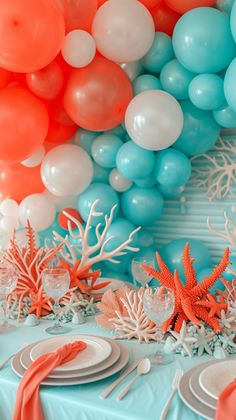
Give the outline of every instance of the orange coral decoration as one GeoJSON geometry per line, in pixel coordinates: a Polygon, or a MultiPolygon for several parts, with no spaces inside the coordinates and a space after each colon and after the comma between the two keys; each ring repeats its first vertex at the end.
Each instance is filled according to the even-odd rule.
{"type": "Polygon", "coordinates": [[[213,286],[216,281],[222,274],[230,263],[229,260],[229,250],[227,247],[220,262],[209,276],[204,278],[202,282],[198,284],[196,273],[193,265],[194,261],[190,256],[190,248],[188,243],[184,246],[183,259],[183,264],[186,280],[185,286],[181,282],[177,271],[176,269],[173,275],[157,252],[156,256],[159,268],[159,271],[144,265],[143,268],[149,275],[155,278],[164,286],[171,289],[175,295],[175,309],[173,314],[169,320],[164,323],[164,331],[167,331],[169,327],[175,328],[174,330],[179,332],[184,321],[188,322],[191,321],[201,327],[203,321],[213,328],[215,332],[219,332],[221,329],[217,318],[220,314],[220,310],[227,310],[227,304],[222,297],[219,302],[209,293],[209,289],[213,286]]]}

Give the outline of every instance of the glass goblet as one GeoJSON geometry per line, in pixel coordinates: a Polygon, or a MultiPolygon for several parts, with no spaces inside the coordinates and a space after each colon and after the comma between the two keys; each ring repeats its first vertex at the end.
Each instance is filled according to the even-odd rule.
{"type": "Polygon", "coordinates": [[[59,303],[60,298],[63,297],[68,290],[70,285],[70,276],[69,271],[63,268],[50,267],[42,270],[42,285],[45,292],[48,296],[54,299],[53,310],[56,318],[53,326],[47,328],[46,331],[47,333],[55,335],[56,334],[62,334],[66,333],[71,330],[68,327],[62,326],[59,320],[59,315],[61,307],[59,303]]]}
{"type": "Polygon", "coordinates": [[[156,338],[157,338],[158,346],[157,352],[152,356],[152,361],[157,364],[167,364],[173,362],[173,357],[171,354],[167,354],[163,351],[161,342],[163,337],[162,327],[164,322],[168,320],[174,311],[175,303],[175,298],[174,294],[171,290],[164,287],[149,287],[145,289],[142,299],[144,310],[149,319],[154,322],[158,328],[156,338]]]}
{"type": "Polygon", "coordinates": [[[2,301],[2,308],[3,318],[1,322],[0,328],[0,332],[5,332],[9,331],[13,329],[13,326],[8,323],[7,306],[7,297],[15,288],[17,284],[17,281],[18,277],[15,270],[13,266],[1,260],[0,265],[0,298],[2,301]]]}
{"type": "Polygon", "coordinates": [[[144,287],[151,281],[152,277],[149,275],[147,273],[142,267],[142,265],[145,265],[151,268],[155,268],[154,258],[142,257],[137,257],[132,259],[131,268],[134,279],[144,287]]]}

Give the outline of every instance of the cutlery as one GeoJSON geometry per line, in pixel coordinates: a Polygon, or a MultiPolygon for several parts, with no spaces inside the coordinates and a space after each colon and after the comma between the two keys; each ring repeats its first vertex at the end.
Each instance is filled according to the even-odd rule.
{"type": "MultiPolygon", "coordinates": [[[[0,364],[0,370],[5,366],[10,359],[14,357],[16,353],[11,354],[9,357],[8,357],[1,363],[0,364]]],[[[24,344],[20,347],[18,351],[21,350],[29,344],[26,343],[24,344]]]]}
{"type": "Polygon", "coordinates": [[[139,363],[137,367],[137,373],[135,376],[125,388],[119,393],[117,398],[120,400],[124,398],[126,394],[127,394],[134,383],[140,376],[146,374],[150,371],[151,367],[151,363],[149,359],[147,358],[143,358],[139,363]]]}
{"type": "Polygon", "coordinates": [[[105,398],[109,396],[110,394],[123,380],[124,379],[135,369],[136,369],[139,363],[142,359],[136,359],[123,373],[123,374],[111,384],[101,393],[100,398],[105,398]]]}
{"type": "Polygon", "coordinates": [[[172,384],[172,390],[165,404],[161,413],[160,420],[164,420],[165,419],[167,415],[169,410],[170,404],[174,395],[178,388],[179,383],[183,375],[183,371],[181,370],[177,370],[173,379],[172,384]]]}

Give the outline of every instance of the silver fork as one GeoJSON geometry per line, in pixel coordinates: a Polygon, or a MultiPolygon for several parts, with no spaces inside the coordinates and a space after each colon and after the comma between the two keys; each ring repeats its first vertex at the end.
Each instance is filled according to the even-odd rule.
{"type": "Polygon", "coordinates": [[[167,416],[172,399],[174,397],[176,390],[177,392],[178,386],[179,384],[184,372],[181,370],[177,370],[174,376],[172,383],[172,390],[165,404],[161,413],[160,420],[165,420],[166,416],[167,416]]]}
{"type": "Polygon", "coordinates": [[[28,343],[24,343],[16,352],[12,354],[8,357],[1,363],[0,364],[0,370],[5,366],[10,359],[14,357],[17,352],[21,350],[28,345],[28,343]]]}

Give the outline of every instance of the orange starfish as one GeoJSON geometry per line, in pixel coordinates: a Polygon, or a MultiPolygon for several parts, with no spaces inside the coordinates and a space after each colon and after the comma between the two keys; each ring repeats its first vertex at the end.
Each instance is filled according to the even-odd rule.
{"type": "Polygon", "coordinates": [[[170,319],[164,323],[163,331],[167,331],[171,325],[175,331],[180,331],[183,321],[191,321],[201,327],[203,321],[205,322],[213,328],[215,332],[220,331],[220,325],[215,315],[218,315],[223,302],[218,303],[214,299],[214,302],[209,299],[209,290],[224,271],[229,263],[229,249],[226,247],[223,258],[208,277],[205,277],[201,283],[197,283],[197,276],[193,265],[194,259],[191,260],[189,244],[187,243],[184,248],[183,257],[183,264],[186,280],[185,286],[181,282],[177,271],[176,269],[173,275],[157,252],[156,256],[159,268],[159,271],[146,266],[142,266],[145,271],[151,276],[155,278],[164,286],[173,290],[175,297],[175,307],[174,312],[170,319]]]}
{"type": "Polygon", "coordinates": [[[213,295],[207,294],[207,300],[202,299],[196,302],[195,305],[202,306],[209,309],[209,317],[212,317],[216,315],[219,317],[221,316],[221,310],[222,310],[226,311],[227,307],[227,303],[226,303],[221,295],[220,300],[220,302],[216,301],[213,295]]]}
{"type": "Polygon", "coordinates": [[[35,312],[36,313],[36,317],[39,318],[42,314],[43,311],[50,312],[51,312],[52,308],[51,307],[48,303],[51,302],[51,298],[47,296],[44,297],[44,293],[42,289],[43,288],[40,288],[37,294],[35,294],[31,293],[30,298],[31,296],[32,304],[32,305],[28,312],[28,314],[34,313],[35,312]]]}

